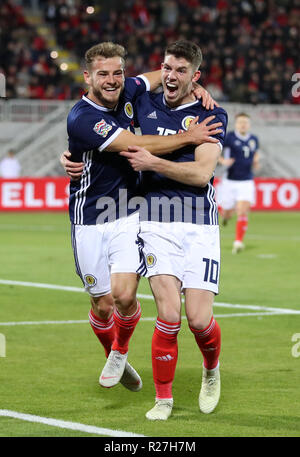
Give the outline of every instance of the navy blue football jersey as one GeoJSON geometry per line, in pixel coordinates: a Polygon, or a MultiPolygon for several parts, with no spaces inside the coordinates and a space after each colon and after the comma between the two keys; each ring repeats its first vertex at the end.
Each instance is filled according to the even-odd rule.
{"type": "Polygon", "coordinates": [[[116,153],[109,152],[105,150],[112,141],[125,129],[129,129],[134,133],[134,115],[133,106],[136,98],[150,88],[147,79],[140,77],[126,78],[124,90],[115,109],[109,109],[95,103],[85,95],[74,106],[69,113],[67,121],[67,127],[69,139],[69,149],[72,161],[85,163],[84,171],[79,181],[70,181],[69,213],[72,223],[82,225],[92,225],[99,223],[108,222],[120,217],[129,215],[130,211],[127,208],[127,203],[130,198],[136,195],[139,178],[139,174],[133,171],[127,160],[116,153]]]}
{"type": "Polygon", "coordinates": [[[231,180],[249,180],[253,179],[252,165],[255,153],[259,148],[259,143],[258,139],[255,135],[249,134],[242,136],[238,132],[232,131],[226,135],[224,146],[224,158],[234,158],[235,160],[232,166],[227,169],[224,176],[231,180]]]}
{"type": "MultiPolygon", "coordinates": [[[[203,188],[180,183],[170,179],[159,173],[148,171],[142,173],[142,189],[148,204],[148,219],[163,222],[181,221],[214,225],[218,225],[218,213],[215,198],[215,190],[213,186],[213,179],[203,188]],[[157,210],[153,208],[153,204],[157,205],[157,198],[166,197],[174,203],[170,208],[170,214],[166,216],[162,204],[157,210]],[[179,205],[181,201],[181,215],[179,205]]],[[[148,92],[138,98],[135,105],[135,110],[142,134],[163,135],[176,134],[187,130],[192,119],[199,115],[199,123],[209,116],[216,115],[212,122],[222,122],[222,132],[217,137],[223,146],[227,124],[227,113],[221,108],[216,107],[212,110],[207,110],[202,106],[202,102],[198,100],[171,109],[166,103],[163,93],[156,94],[148,92]]],[[[172,152],[162,157],[167,160],[178,162],[189,162],[195,160],[195,146],[191,145],[172,152]]],[[[142,219],[146,216],[141,214],[142,219]]]]}

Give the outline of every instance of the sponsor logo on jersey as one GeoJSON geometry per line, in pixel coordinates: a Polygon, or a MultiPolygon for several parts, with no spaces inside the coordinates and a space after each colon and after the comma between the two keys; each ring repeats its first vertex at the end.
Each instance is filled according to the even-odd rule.
{"type": "Polygon", "coordinates": [[[125,114],[131,119],[133,118],[133,107],[131,103],[129,102],[127,102],[124,107],[125,114]]]}
{"type": "Polygon", "coordinates": [[[85,276],[84,274],[84,279],[86,283],[89,287],[94,286],[96,285],[97,281],[97,280],[94,276],[90,274],[86,274],[85,276]]]}
{"type": "Polygon", "coordinates": [[[153,267],[156,263],[156,259],[157,260],[155,255],[153,254],[148,254],[146,258],[147,266],[149,268],[153,267]]]}
{"type": "Polygon", "coordinates": [[[184,130],[188,130],[189,127],[192,120],[195,119],[195,116],[186,116],[182,121],[182,126],[184,130]]]}
{"type": "Polygon", "coordinates": [[[106,137],[109,132],[112,128],[113,127],[109,124],[103,119],[102,120],[96,123],[93,128],[93,131],[104,138],[106,137]]]}

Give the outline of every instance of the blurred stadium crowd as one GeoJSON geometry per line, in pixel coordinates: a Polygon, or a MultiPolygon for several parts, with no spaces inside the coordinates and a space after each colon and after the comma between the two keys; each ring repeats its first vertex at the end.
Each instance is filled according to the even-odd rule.
{"type": "MultiPolygon", "coordinates": [[[[203,51],[204,58],[201,68],[201,83],[208,88],[217,100],[223,101],[253,103],[300,103],[300,97],[291,97],[291,78],[294,73],[300,73],[300,0],[139,0],[80,1],[74,0],[35,0],[34,4],[42,11],[42,18],[48,24],[52,24],[58,45],[81,58],[89,47],[100,41],[115,41],[124,45],[128,51],[127,76],[159,68],[165,44],[180,38],[190,39],[198,43],[203,51]]],[[[25,1],[2,0],[0,8],[0,71],[6,75],[8,98],[55,99],[70,99],[79,97],[84,89],[67,73],[62,72],[51,57],[45,41],[27,21],[24,12],[31,2],[25,1]]]]}

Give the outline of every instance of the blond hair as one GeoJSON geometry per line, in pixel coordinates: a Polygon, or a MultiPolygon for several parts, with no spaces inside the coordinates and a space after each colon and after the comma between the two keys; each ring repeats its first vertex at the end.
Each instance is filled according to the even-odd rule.
{"type": "Polygon", "coordinates": [[[93,62],[95,60],[99,57],[109,58],[116,57],[120,57],[122,61],[123,65],[125,65],[125,60],[126,52],[125,48],[121,45],[111,42],[103,42],[93,46],[86,51],[85,56],[85,64],[88,70],[90,69],[93,62]]]}

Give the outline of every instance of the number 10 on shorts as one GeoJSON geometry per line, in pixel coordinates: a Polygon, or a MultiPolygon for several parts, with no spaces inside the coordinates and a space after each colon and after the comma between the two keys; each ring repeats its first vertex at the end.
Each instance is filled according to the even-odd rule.
{"type": "Polygon", "coordinates": [[[210,282],[217,285],[218,281],[219,267],[219,262],[216,261],[212,259],[204,258],[203,257],[203,261],[205,264],[204,281],[206,282],[210,282]]]}

